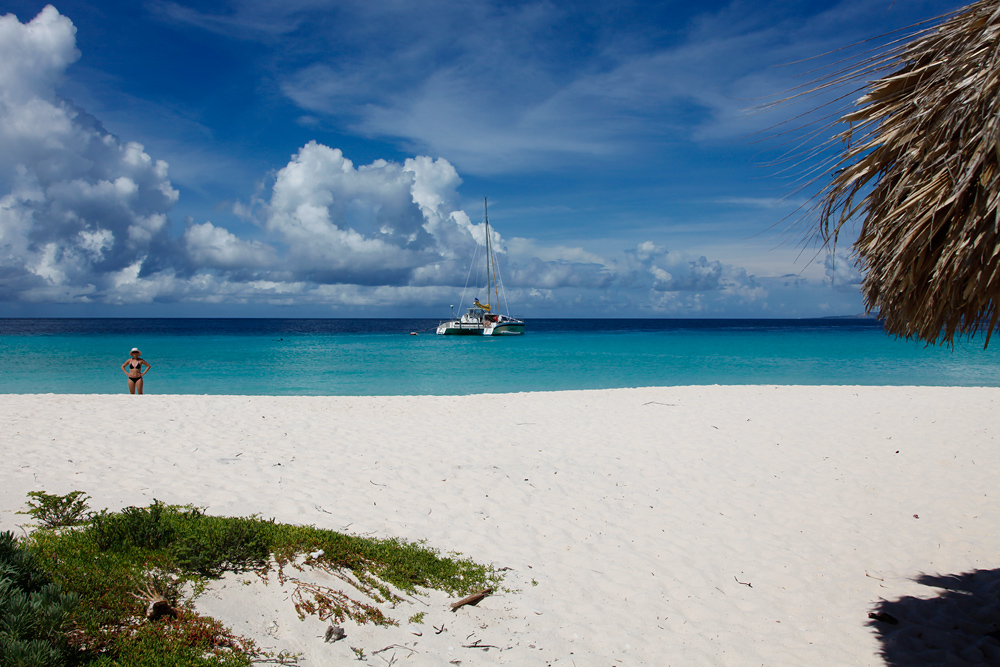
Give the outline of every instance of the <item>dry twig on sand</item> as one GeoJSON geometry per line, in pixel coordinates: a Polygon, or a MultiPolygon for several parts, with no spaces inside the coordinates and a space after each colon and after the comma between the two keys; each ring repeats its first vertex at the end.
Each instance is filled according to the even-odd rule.
{"type": "Polygon", "coordinates": [[[453,612],[465,605],[475,605],[484,598],[493,592],[493,588],[487,588],[469,595],[456,602],[451,604],[451,609],[453,612]]]}

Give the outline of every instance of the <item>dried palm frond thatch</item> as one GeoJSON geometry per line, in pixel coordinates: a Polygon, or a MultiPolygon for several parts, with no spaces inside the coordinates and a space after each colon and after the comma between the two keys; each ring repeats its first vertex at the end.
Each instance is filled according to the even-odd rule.
{"type": "Polygon", "coordinates": [[[834,138],[842,143],[832,181],[818,196],[819,224],[825,241],[834,244],[843,227],[853,216],[863,217],[862,229],[854,247],[865,276],[861,285],[867,311],[877,311],[889,334],[951,344],[955,335],[985,331],[987,344],[1000,316],[1000,122],[1000,0],[981,0],[944,19],[939,26],[922,30],[905,43],[890,45],[829,85],[880,75],[866,86],[854,109],[839,119],[849,127],[834,138]]]}

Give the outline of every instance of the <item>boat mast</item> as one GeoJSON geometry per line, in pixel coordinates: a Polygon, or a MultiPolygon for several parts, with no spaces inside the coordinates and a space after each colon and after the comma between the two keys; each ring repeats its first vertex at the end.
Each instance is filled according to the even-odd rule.
{"type": "MultiPolygon", "coordinates": [[[[488,216],[486,210],[486,200],[484,197],[484,217],[486,221],[487,243],[487,273],[489,277],[490,264],[492,265],[493,273],[493,281],[492,285],[494,293],[494,298],[493,303],[496,304],[497,313],[499,314],[500,305],[498,292],[497,279],[497,273],[494,254],[492,248],[492,243],[489,231],[488,216]]],[[[489,290],[490,286],[488,281],[487,290],[489,290]]]]}
{"type": "Polygon", "coordinates": [[[490,237],[488,217],[487,206],[487,198],[484,197],[484,216],[486,240],[486,298],[489,299],[490,283],[490,260],[491,254],[490,237]]]}

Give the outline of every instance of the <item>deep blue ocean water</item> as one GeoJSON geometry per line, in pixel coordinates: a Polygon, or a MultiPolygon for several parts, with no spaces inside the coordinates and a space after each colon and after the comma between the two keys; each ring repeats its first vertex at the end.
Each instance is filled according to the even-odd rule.
{"type": "Polygon", "coordinates": [[[145,393],[273,395],[440,395],[698,384],[780,384],[1000,386],[1000,339],[984,352],[981,339],[959,341],[951,350],[888,337],[876,321],[857,319],[775,320],[528,320],[526,336],[502,338],[434,336],[435,320],[367,319],[0,319],[0,393],[123,393],[128,383],[120,368],[134,345],[153,366],[145,381],[145,393]]]}

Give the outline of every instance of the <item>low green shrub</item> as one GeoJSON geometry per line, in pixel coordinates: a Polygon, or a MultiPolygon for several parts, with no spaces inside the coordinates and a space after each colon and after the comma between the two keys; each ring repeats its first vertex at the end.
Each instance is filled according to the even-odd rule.
{"type": "Polygon", "coordinates": [[[189,506],[172,506],[156,501],[147,508],[128,507],[119,512],[103,511],[92,518],[90,529],[95,542],[101,550],[133,548],[152,551],[165,551],[175,562],[176,566],[205,576],[216,576],[224,571],[237,571],[264,566],[268,560],[273,539],[273,521],[265,521],[255,517],[217,517],[205,515],[200,509],[189,506]]]}
{"type": "Polygon", "coordinates": [[[49,494],[43,491],[34,491],[27,494],[32,499],[27,502],[28,510],[17,513],[30,515],[41,523],[42,527],[51,528],[74,526],[86,523],[90,516],[87,503],[89,497],[81,491],[74,491],[64,496],[49,494]]]}
{"type": "Polygon", "coordinates": [[[148,508],[127,507],[119,512],[111,512],[104,510],[92,517],[90,530],[97,545],[103,550],[133,547],[148,550],[164,549],[177,539],[178,524],[189,518],[190,514],[201,514],[198,510],[191,508],[180,508],[169,506],[155,500],[148,508]]]}
{"type": "Polygon", "coordinates": [[[215,576],[224,571],[237,571],[264,567],[269,559],[274,539],[273,521],[264,521],[255,517],[241,517],[231,518],[200,515],[185,526],[185,530],[169,548],[179,567],[207,576],[215,576]]]}

